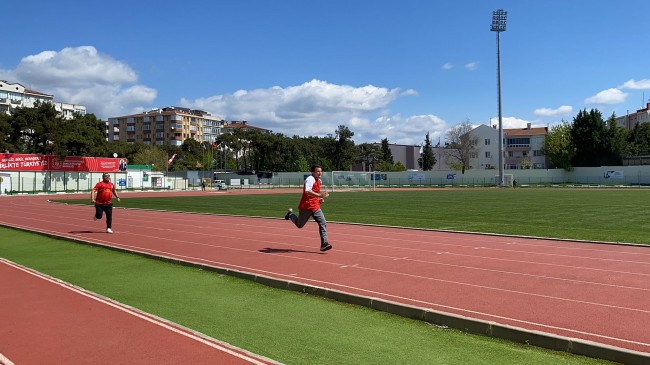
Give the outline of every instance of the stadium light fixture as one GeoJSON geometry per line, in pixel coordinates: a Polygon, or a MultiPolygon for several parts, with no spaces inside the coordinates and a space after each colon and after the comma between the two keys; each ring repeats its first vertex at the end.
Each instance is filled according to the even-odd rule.
{"type": "Polygon", "coordinates": [[[499,186],[504,186],[503,145],[503,141],[502,110],[501,87],[500,53],[500,32],[506,31],[507,11],[501,9],[493,11],[491,29],[492,31],[496,32],[497,46],[497,78],[498,100],[499,137],[499,159],[498,157],[499,164],[499,186]]]}

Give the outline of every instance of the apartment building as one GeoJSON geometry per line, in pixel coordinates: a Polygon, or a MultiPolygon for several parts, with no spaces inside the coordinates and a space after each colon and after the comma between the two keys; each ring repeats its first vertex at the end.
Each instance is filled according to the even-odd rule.
{"type": "Polygon", "coordinates": [[[548,159],[542,152],[543,145],[548,131],[547,127],[530,128],[532,124],[528,123],[526,128],[518,129],[504,129],[504,152],[505,156],[504,161],[504,169],[547,169],[549,164],[548,159]]]}
{"type": "MultiPolygon", "coordinates": [[[[542,152],[545,139],[549,129],[545,127],[537,128],[532,128],[529,122],[525,128],[504,129],[503,154],[503,159],[504,169],[514,170],[515,169],[545,169],[549,167],[548,158],[542,152]]],[[[470,156],[471,167],[477,169],[498,169],[499,165],[499,132],[496,125],[490,127],[486,125],[482,125],[469,132],[477,141],[476,145],[470,156]]]]}
{"type": "Polygon", "coordinates": [[[632,130],[637,124],[646,123],[650,122],[650,99],[647,103],[645,108],[638,109],[635,113],[629,113],[624,116],[619,117],[615,120],[617,126],[622,127],[628,130],[632,130]]]}
{"type": "Polygon", "coordinates": [[[53,104],[58,113],[66,119],[72,119],[75,113],[86,115],[86,107],[82,105],[58,102],[54,102],[54,96],[25,88],[24,86],[18,83],[10,83],[0,79],[0,112],[11,115],[18,107],[33,108],[37,102],[53,104]]]}
{"type": "Polygon", "coordinates": [[[204,111],[180,107],[166,107],[137,114],[108,118],[108,142],[119,141],[130,143],[141,142],[148,145],[159,145],[168,144],[179,146],[187,139],[191,138],[199,142],[214,142],[227,122],[219,117],[204,111]]]}

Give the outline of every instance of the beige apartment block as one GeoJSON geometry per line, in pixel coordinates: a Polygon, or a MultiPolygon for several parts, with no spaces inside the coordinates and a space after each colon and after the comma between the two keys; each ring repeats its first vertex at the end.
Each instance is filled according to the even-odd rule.
{"type": "Polygon", "coordinates": [[[130,143],[141,142],[148,145],[161,145],[168,144],[180,146],[185,139],[191,138],[199,142],[214,142],[227,122],[221,118],[204,111],[180,107],[166,107],[137,114],[108,118],[108,142],[119,141],[130,143]]]}

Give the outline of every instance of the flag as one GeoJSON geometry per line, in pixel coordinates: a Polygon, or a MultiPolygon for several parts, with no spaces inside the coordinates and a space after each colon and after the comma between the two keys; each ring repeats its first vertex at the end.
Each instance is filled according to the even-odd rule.
{"type": "Polygon", "coordinates": [[[173,154],[173,155],[168,161],[168,165],[171,164],[177,155],[178,154],[173,154]]]}

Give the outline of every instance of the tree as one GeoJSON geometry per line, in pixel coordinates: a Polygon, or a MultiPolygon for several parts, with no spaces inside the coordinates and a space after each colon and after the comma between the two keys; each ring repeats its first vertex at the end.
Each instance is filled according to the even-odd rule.
{"type": "Polygon", "coordinates": [[[637,123],[631,131],[627,135],[626,142],[626,148],[624,154],[627,157],[647,155],[650,154],[650,123],[637,123]]]}
{"type": "Polygon", "coordinates": [[[152,165],[152,170],[157,171],[163,171],[167,169],[167,164],[169,157],[165,151],[156,146],[148,146],[142,149],[133,155],[132,159],[129,159],[130,162],[134,164],[148,165],[152,165]]]}
{"type": "Polygon", "coordinates": [[[561,123],[551,128],[546,137],[542,151],[546,155],[553,166],[558,168],[562,168],[569,172],[572,168],[571,162],[575,156],[576,150],[571,137],[571,125],[566,121],[562,120],[561,123]]]}
{"type": "Polygon", "coordinates": [[[381,140],[381,150],[382,154],[381,156],[381,160],[390,164],[394,164],[394,160],[393,157],[392,152],[389,145],[388,138],[385,138],[381,140]]]}
{"type": "Polygon", "coordinates": [[[478,151],[478,137],[472,135],[471,132],[473,129],[468,119],[466,121],[453,127],[447,132],[446,137],[448,142],[446,148],[446,154],[449,160],[448,165],[457,165],[461,170],[464,175],[465,170],[471,168],[470,163],[472,155],[478,151]]]}
{"type": "Polygon", "coordinates": [[[75,156],[101,156],[106,149],[106,141],[104,136],[105,122],[97,119],[94,114],[88,114],[84,115],[77,115],[72,119],[62,121],[62,127],[58,134],[57,138],[53,143],[52,149],[53,153],[62,158],[68,155],[75,156]]]}
{"type": "Polygon", "coordinates": [[[7,151],[12,152],[16,152],[16,147],[12,144],[11,139],[12,128],[11,123],[11,117],[3,113],[0,113],[0,153],[7,151]]]}
{"type": "Polygon", "coordinates": [[[339,126],[335,133],[336,137],[334,159],[334,166],[336,170],[349,170],[355,158],[354,142],[352,140],[354,133],[347,127],[343,125],[339,125],[339,126]]]}
{"type": "Polygon", "coordinates": [[[590,167],[606,165],[611,153],[609,138],[606,126],[601,114],[597,109],[591,109],[588,113],[585,109],[580,111],[573,121],[571,132],[571,138],[576,149],[576,153],[572,161],[572,166],[590,167]]]}
{"type": "Polygon", "coordinates": [[[430,134],[428,132],[425,137],[425,141],[419,161],[419,164],[422,170],[427,171],[432,170],[435,165],[436,161],[435,155],[433,149],[430,138],[430,134]]]}
{"type": "MultiPolygon", "coordinates": [[[[52,154],[55,142],[59,141],[63,128],[64,119],[59,114],[52,103],[43,103],[36,101],[34,108],[17,108],[11,116],[12,122],[11,142],[16,147],[17,152],[39,154],[52,154]]],[[[66,157],[64,155],[59,157],[66,157]]]]}

